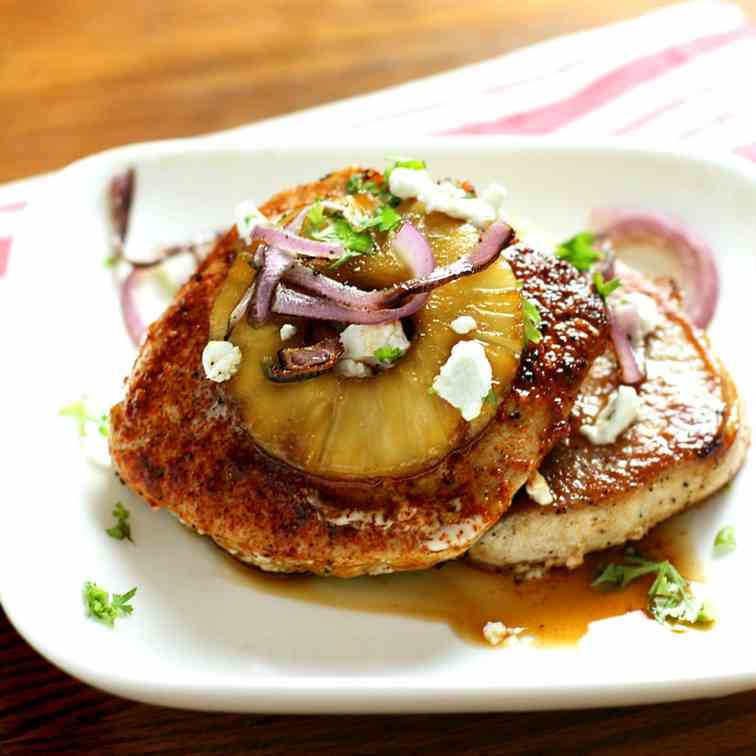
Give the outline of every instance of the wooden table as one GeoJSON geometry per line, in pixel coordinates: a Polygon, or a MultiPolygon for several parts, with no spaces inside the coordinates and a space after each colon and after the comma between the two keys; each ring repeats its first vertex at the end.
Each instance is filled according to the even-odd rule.
{"type": "MultiPolygon", "coordinates": [[[[135,0],[117,5],[90,0],[0,1],[3,48],[0,87],[3,143],[0,182],[52,169],[87,153],[127,142],[204,133],[371,90],[479,60],[548,37],[628,17],[664,4],[653,0],[621,0],[611,3],[582,3],[553,0],[502,1],[340,0],[274,2],[270,0],[135,0]]],[[[132,703],[93,690],[53,668],[23,642],[0,611],[0,754],[225,754],[378,754],[579,754],[583,756],[637,754],[756,754],[756,692],[717,700],[639,708],[529,714],[386,717],[283,717],[187,713],[132,703]]],[[[756,0],[742,0],[741,6],[755,16],[756,0]]]]}

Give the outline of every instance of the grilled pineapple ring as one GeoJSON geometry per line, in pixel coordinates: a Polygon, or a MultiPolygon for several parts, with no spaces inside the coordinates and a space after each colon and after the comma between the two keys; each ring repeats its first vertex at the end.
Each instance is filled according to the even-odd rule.
{"type": "MultiPolygon", "coordinates": [[[[519,363],[523,342],[522,301],[510,265],[502,257],[487,269],[434,290],[427,303],[414,317],[412,346],[394,367],[368,379],[347,378],[331,372],[300,383],[276,383],[267,378],[264,368],[283,346],[301,346],[306,328],[300,323],[297,336],[283,344],[279,333],[283,318],[256,328],[244,319],[234,327],[229,339],[242,350],[242,366],[230,385],[250,434],[264,451],[312,475],[332,479],[356,479],[409,476],[423,471],[478,435],[494,417],[498,402],[508,394],[519,363]],[[493,372],[493,395],[484,402],[481,414],[471,422],[464,421],[459,411],[429,389],[455,343],[463,339],[477,339],[484,347],[493,372]],[[460,315],[471,315],[477,323],[477,329],[465,337],[454,332],[449,324],[460,315]]],[[[427,237],[439,266],[452,262],[477,243],[480,233],[472,226],[437,213],[425,215],[420,205],[407,203],[399,210],[427,237]]],[[[338,277],[365,288],[380,287],[410,277],[391,252],[391,233],[381,243],[378,253],[342,270],[338,277]]],[[[211,338],[220,338],[231,312],[255,276],[252,266],[240,256],[234,263],[211,313],[211,338]]]]}

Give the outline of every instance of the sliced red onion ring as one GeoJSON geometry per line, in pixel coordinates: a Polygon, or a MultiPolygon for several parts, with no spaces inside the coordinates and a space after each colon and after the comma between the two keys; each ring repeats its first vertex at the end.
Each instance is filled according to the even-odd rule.
{"type": "Polygon", "coordinates": [[[457,279],[483,270],[496,260],[502,250],[514,242],[515,234],[511,227],[505,223],[495,222],[485,231],[480,241],[472,251],[446,266],[434,269],[430,274],[405,281],[386,290],[386,295],[381,304],[386,305],[392,304],[410,294],[416,294],[429,291],[457,279]]]}
{"type": "Polygon", "coordinates": [[[616,249],[634,239],[647,239],[658,243],[661,249],[669,249],[680,269],[681,278],[679,282],[686,295],[686,310],[692,321],[701,328],[706,328],[713,318],[719,295],[719,277],[713,252],[707,243],[696,234],[664,214],[658,213],[606,208],[593,210],[591,217],[593,227],[606,238],[610,239],[616,249]]]}
{"type": "Polygon", "coordinates": [[[129,220],[135,185],[135,170],[131,168],[123,173],[115,175],[111,180],[109,186],[109,206],[111,223],[114,231],[115,242],[119,247],[123,245],[128,232],[129,220]]]}
{"type": "Polygon", "coordinates": [[[335,302],[354,308],[374,311],[385,308],[409,296],[424,293],[463,276],[480,271],[493,262],[505,246],[513,242],[514,233],[510,227],[502,223],[493,224],[473,251],[447,266],[435,269],[435,261],[430,245],[411,223],[404,223],[394,241],[394,247],[403,261],[407,264],[415,277],[392,287],[367,292],[331,279],[301,264],[295,264],[285,272],[284,280],[335,302]]]}
{"type": "Polygon", "coordinates": [[[135,288],[142,271],[136,269],[132,269],[121,284],[119,297],[123,320],[128,334],[134,346],[139,346],[146,331],[146,327],[143,322],[136,305],[135,296],[135,288]]]}
{"type": "Polygon", "coordinates": [[[305,256],[330,259],[337,259],[345,253],[342,245],[315,241],[302,237],[283,229],[257,225],[252,231],[251,241],[260,240],[271,246],[287,252],[305,256]]]}
{"type": "MultiPolygon", "coordinates": [[[[299,287],[332,301],[354,308],[368,310],[381,309],[392,289],[365,291],[333,279],[301,263],[297,262],[284,273],[284,280],[299,287]]],[[[415,277],[428,276],[435,269],[435,259],[429,243],[411,223],[405,223],[395,237],[393,247],[398,256],[407,266],[415,277]]]]}
{"type": "Polygon", "coordinates": [[[411,223],[405,222],[395,237],[392,247],[399,258],[410,270],[415,277],[427,277],[435,270],[435,259],[430,245],[424,237],[411,223]]]}
{"type": "Polygon", "coordinates": [[[295,257],[288,252],[275,247],[264,247],[262,266],[258,272],[253,286],[247,309],[248,316],[252,322],[258,325],[264,322],[268,316],[274,291],[286,270],[295,262],[295,257]]]}
{"type": "Polygon", "coordinates": [[[620,369],[621,379],[623,384],[633,385],[641,382],[644,376],[639,366],[633,350],[631,340],[633,331],[640,329],[640,322],[637,310],[630,305],[620,305],[608,308],[608,313],[611,337],[620,369]]]}
{"type": "Polygon", "coordinates": [[[142,260],[132,259],[128,257],[121,258],[135,268],[145,269],[155,267],[161,264],[171,258],[183,254],[191,254],[199,264],[209,253],[212,249],[215,243],[222,235],[220,232],[213,232],[212,236],[188,243],[172,245],[159,249],[153,258],[146,260],[142,260]]]}
{"type": "Polygon", "coordinates": [[[422,308],[427,298],[426,294],[414,296],[400,307],[387,309],[367,310],[354,309],[313,295],[291,289],[281,282],[276,289],[272,307],[273,312],[283,315],[295,316],[318,320],[325,320],[367,325],[391,322],[410,316],[422,308]]]}
{"type": "Polygon", "coordinates": [[[385,290],[366,291],[350,285],[342,283],[299,262],[295,262],[284,274],[285,281],[329,300],[354,308],[368,310],[379,308],[385,296],[385,290]]]}

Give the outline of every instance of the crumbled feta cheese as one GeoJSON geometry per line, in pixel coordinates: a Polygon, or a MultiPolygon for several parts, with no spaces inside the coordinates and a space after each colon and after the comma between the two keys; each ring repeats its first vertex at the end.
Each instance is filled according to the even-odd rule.
{"type": "Polygon", "coordinates": [[[293,337],[298,331],[297,327],[291,324],[286,324],[282,325],[279,332],[281,340],[285,341],[293,337]]]}
{"type": "Polygon", "coordinates": [[[209,341],[203,350],[202,359],[203,367],[207,378],[216,382],[223,382],[230,379],[238,370],[242,356],[239,347],[227,341],[209,341]]]}
{"type": "Polygon", "coordinates": [[[477,323],[473,317],[464,315],[458,317],[451,322],[451,327],[454,332],[461,335],[465,335],[471,332],[477,328],[477,323]]]}
{"type": "Polygon", "coordinates": [[[455,344],[448,359],[433,382],[433,390],[442,398],[458,409],[465,420],[470,421],[476,418],[480,414],[484,400],[491,390],[492,384],[492,369],[483,345],[477,341],[467,340],[455,344]]]}
{"type": "Polygon", "coordinates": [[[237,229],[240,237],[248,241],[253,228],[258,225],[271,226],[276,225],[263,214],[252,200],[247,200],[237,205],[236,209],[237,229]]]}
{"type": "Polygon", "coordinates": [[[550,506],[554,501],[554,495],[545,478],[538,471],[534,471],[526,483],[526,491],[530,498],[538,504],[542,506],[550,506]]]}
{"type": "Polygon", "coordinates": [[[387,368],[391,365],[380,361],[375,355],[376,351],[383,348],[398,349],[403,354],[409,349],[410,343],[407,339],[400,321],[395,321],[390,323],[374,325],[349,325],[340,335],[340,339],[344,347],[344,359],[356,361],[375,367],[387,368]]]}
{"type": "Polygon", "coordinates": [[[487,622],[483,628],[483,635],[487,642],[492,645],[498,645],[512,638],[515,638],[523,632],[525,628],[519,627],[508,627],[499,621],[494,622],[487,622]]]}
{"type": "Polygon", "coordinates": [[[389,187],[392,194],[403,199],[418,197],[431,190],[436,185],[427,170],[418,170],[399,167],[392,170],[389,179],[389,187]]]}
{"type": "Polygon", "coordinates": [[[370,368],[363,363],[350,359],[340,359],[334,367],[335,372],[343,377],[352,378],[364,378],[372,376],[372,372],[370,368]]]}
{"type": "Polygon", "coordinates": [[[467,221],[480,228],[487,226],[496,219],[496,211],[489,203],[480,198],[466,197],[464,191],[454,183],[446,181],[436,185],[428,171],[403,168],[396,168],[390,173],[389,186],[392,194],[404,199],[415,197],[424,204],[427,212],[440,212],[451,217],[467,221]]]}
{"type": "Polygon", "coordinates": [[[642,403],[641,399],[634,388],[627,386],[621,386],[613,392],[606,404],[598,414],[593,425],[582,425],[579,432],[596,445],[600,445],[614,443],[621,434],[637,420],[642,403]]]}

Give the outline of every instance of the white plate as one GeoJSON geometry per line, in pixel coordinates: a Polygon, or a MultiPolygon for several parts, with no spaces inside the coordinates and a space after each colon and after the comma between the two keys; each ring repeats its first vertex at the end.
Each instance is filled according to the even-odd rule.
{"type": "Polygon", "coordinates": [[[426,157],[436,174],[470,177],[474,182],[501,181],[509,187],[512,208],[564,236],[585,225],[589,208],[607,203],[665,210],[696,226],[719,253],[724,286],[712,338],[752,408],[756,403],[752,340],[756,237],[756,174],[746,162],[705,159],[626,146],[595,146],[476,138],[408,144],[251,148],[210,147],[198,141],[151,144],[115,150],[77,163],[55,177],[36,206],[10,263],[3,364],[3,474],[0,480],[0,586],[4,609],[21,634],[46,658],[82,680],[121,695],[153,703],[196,708],[267,712],[396,712],[542,709],[632,704],[731,693],[756,685],[756,661],[752,642],[756,605],[751,598],[751,576],[756,573],[752,464],[709,506],[688,516],[702,556],[710,555],[712,534],[724,522],[735,523],[741,547],[733,555],[710,564],[710,589],[722,613],[715,631],[678,636],[634,615],[595,623],[579,646],[563,649],[490,649],[465,644],[443,624],[320,607],[257,592],[230,576],[227,559],[209,544],[180,527],[166,512],[152,513],[118,483],[111,471],[98,471],[82,458],[71,425],[57,417],[58,408],[87,391],[116,396],[133,358],[103,259],[108,253],[104,192],[109,176],[126,165],[136,165],[140,179],[129,244],[136,251],[232,222],[235,203],[250,196],[261,200],[280,188],[315,178],[349,162],[382,166],[385,155],[408,154],[426,157]],[[80,589],[87,578],[117,592],[138,585],[134,614],[111,630],[84,618],[80,589]],[[138,544],[119,543],[104,535],[113,503],[120,499],[130,508],[138,544]]]}

